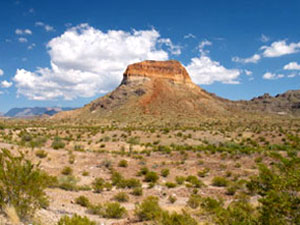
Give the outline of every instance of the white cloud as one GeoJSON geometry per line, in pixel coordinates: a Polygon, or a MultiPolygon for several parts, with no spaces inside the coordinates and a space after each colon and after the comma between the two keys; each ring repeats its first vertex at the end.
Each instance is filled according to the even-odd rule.
{"type": "Polygon", "coordinates": [[[4,72],[1,68],[0,70],[0,75],[1,77],[4,73],[4,72]]]}
{"type": "Polygon", "coordinates": [[[270,45],[272,46],[263,46],[259,49],[264,50],[262,54],[263,54],[264,57],[278,57],[284,55],[296,53],[300,51],[300,42],[287,44],[285,40],[280,41],[274,42],[270,45]]]}
{"type": "Polygon", "coordinates": [[[32,50],[36,45],[37,44],[34,43],[30,44],[27,48],[28,50],[32,50]]]}
{"type": "Polygon", "coordinates": [[[284,66],[284,70],[300,70],[300,65],[296,62],[290,62],[290,63],[284,66]]]}
{"type": "Polygon", "coordinates": [[[260,41],[264,43],[268,42],[270,39],[269,37],[263,34],[262,34],[260,38],[260,41]]]}
{"type": "Polygon", "coordinates": [[[257,63],[261,58],[262,57],[258,54],[254,54],[254,55],[248,58],[244,58],[234,57],[232,59],[233,62],[244,63],[244,64],[249,63],[257,63]]]}
{"type": "Polygon", "coordinates": [[[186,34],[188,35],[184,35],[184,39],[188,39],[191,38],[195,39],[196,37],[194,34],[190,33],[186,34]]]}
{"type": "Polygon", "coordinates": [[[170,39],[168,38],[161,38],[163,39],[159,39],[158,42],[159,43],[164,44],[168,47],[170,52],[174,55],[180,55],[181,53],[181,47],[178,45],[174,45],[170,39]]]}
{"type": "Polygon", "coordinates": [[[1,82],[1,87],[3,88],[7,88],[11,87],[13,83],[11,82],[9,82],[5,80],[1,82]]]}
{"type": "Polygon", "coordinates": [[[244,71],[247,76],[251,76],[253,72],[249,70],[245,69],[244,71]]]}
{"type": "Polygon", "coordinates": [[[36,21],[35,26],[42,27],[48,32],[55,31],[54,27],[49,25],[42,22],[37,22],[36,21]]]}
{"type": "Polygon", "coordinates": [[[29,29],[23,29],[25,30],[20,29],[16,29],[15,32],[17,35],[32,35],[32,31],[29,29]]]}
{"type": "Polygon", "coordinates": [[[112,30],[105,32],[96,29],[86,24],[81,24],[68,30],[60,36],[53,39],[49,42],[47,46],[51,59],[51,68],[39,68],[33,72],[22,69],[18,69],[14,77],[15,84],[18,95],[24,95],[30,99],[39,100],[62,98],[70,100],[79,97],[91,97],[97,94],[108,92],[117,86],[120,82],[122,78],[122,74],[128,64],[148,59],[159,60],[164,60],[168,59],[168,53],[159,47],[160,34],[155,29],[127,32],[119,30],[112,30]]]}
{"type": "Polygon", "coordinates": [[[25,38],[23,37],[22,37],[20,38],[18,38],[18,41],[21,43],[25,43],[29,41],[25,38]]]}
{"type": "Polygon", "coordinates": [[[293,78],[296,77],[297,74],[293,73],[286,76],[289,78],[293,78]]]}
{"type": "Polygon", "coordinates": [[[203,40],[203,41],[199,43],[198,47],[201,55],[205,55],[209,53],[209,52],[210,51],[206,50],[203,49],[207,46],[211,46],[212,44],[212,42],[207,40],[203,40]]]}
{"type": "Polygon", "coordinates": [[[267,72],[263,75],[263,79],[269,80],[273,80],[282,78],[285,76],[282,74],[278,74],[267,72]]]}
{"type": "Polygon", "coordinates": [[[199,58],[193,58],[191,59],[191,63],[186,67],[190,75],[192,80],[197,84],[211,84],[215,82],[220,82],[228,84],[238,84],[237,78],[239,77],[240,73],[240,71],[236,69],[228,69],[223,66],[218,62],[212,60],[207,56],[202,54],[199,58]]]}

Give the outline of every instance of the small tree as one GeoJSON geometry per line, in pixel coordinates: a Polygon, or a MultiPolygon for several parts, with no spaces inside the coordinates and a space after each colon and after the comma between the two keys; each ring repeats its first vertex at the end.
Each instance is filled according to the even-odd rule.
{"type": "Polygon", "coordinates": [[[35,210],[48,205],[47,197],[44,191],[46,187],[50,184],[50,180],[48,175],[43,172],[39,169],[39,165],[33,165],[30,161],[25,159],[23,152],[18,156],[13,156],[7,149],[3,149],[0,153],[0,207],[3,209],[6,205],[10,205],[14,207],[18,215],[22,220],[26,219],[34,214],[35,210]]]}

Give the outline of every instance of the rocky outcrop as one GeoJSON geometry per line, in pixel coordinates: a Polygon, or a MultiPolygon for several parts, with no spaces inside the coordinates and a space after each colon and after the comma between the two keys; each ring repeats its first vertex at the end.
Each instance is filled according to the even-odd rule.
{"type": "Polygon", "coordinates": [[[189,75],[185,68],[181,64],[181,63],[175,60],[161,61],[154,61],[149,60],[137,63],[129,65],[123,75],[123,79],[122,84],[128,83],[132,81],[143,81],[151,79],[163,79],[167,80],[176,84],[185,84],[190,86],[194,85],[191,80],[189,75]]]}

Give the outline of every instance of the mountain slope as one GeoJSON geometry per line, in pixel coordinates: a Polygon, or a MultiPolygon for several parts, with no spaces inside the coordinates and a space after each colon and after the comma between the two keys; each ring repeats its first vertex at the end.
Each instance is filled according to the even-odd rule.
{"type": "Polygon", "coordinates": [[[123,79],[120,85],[113,91],[104,96],[97,99],[86,105],[82,108],[69,112],[63,112],[54,116],[55,119],[72,119],[72,121],[94,120],[109,121],[135,122],[142,123],[146,121],[153,123],[162,121],[170,123],[184,122],[195,123],[202,119],[211,118],[231,119],[235,117],[240,118],[255,114],[259,116],[279,114],[295,114],[300,113],[300,98],[299,91],[292,91],[273,97],[267,95],[252,99],[251,101],[233,101],[227,100],[207,92],[192,82],[189,75],[184,67],[178,61],[172,60],[167,61],[145,61],[129,65],[123,75],[123,79]]]}
{"type": "Polygon", "coordinates": [[[193,83],[184,67],[177,61],[171,60],[169,61],[146,61],[139,63],[129,65],[125,72],[120,86],[110,93],[103,97],[97,99],[82,108],[69,113],[60,113],[54,118],[66,118],[71,117],[79,119],[103,119],[105,118],[124,121],[136,120],[142,117],[162,118],[171,120],[177,117],[197,117],[201,116],[228,115],[230,112],[229,101],[210,94],[193,83]]]}

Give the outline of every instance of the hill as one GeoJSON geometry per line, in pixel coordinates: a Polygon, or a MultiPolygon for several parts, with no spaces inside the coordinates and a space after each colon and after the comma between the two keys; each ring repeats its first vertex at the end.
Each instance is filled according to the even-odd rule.
{"type": "Polygon", "coordinates": [[[5,117],[15,117],[19,118],[30,117],[41,116],[46,115],[50,116],[54,115],[59,112],[72,110],[75,108],[65,107],[64,108],[58,107],[25,107],[23,108],[14,108],[10,109],[7,113],[4,114],[5,117]]]}

